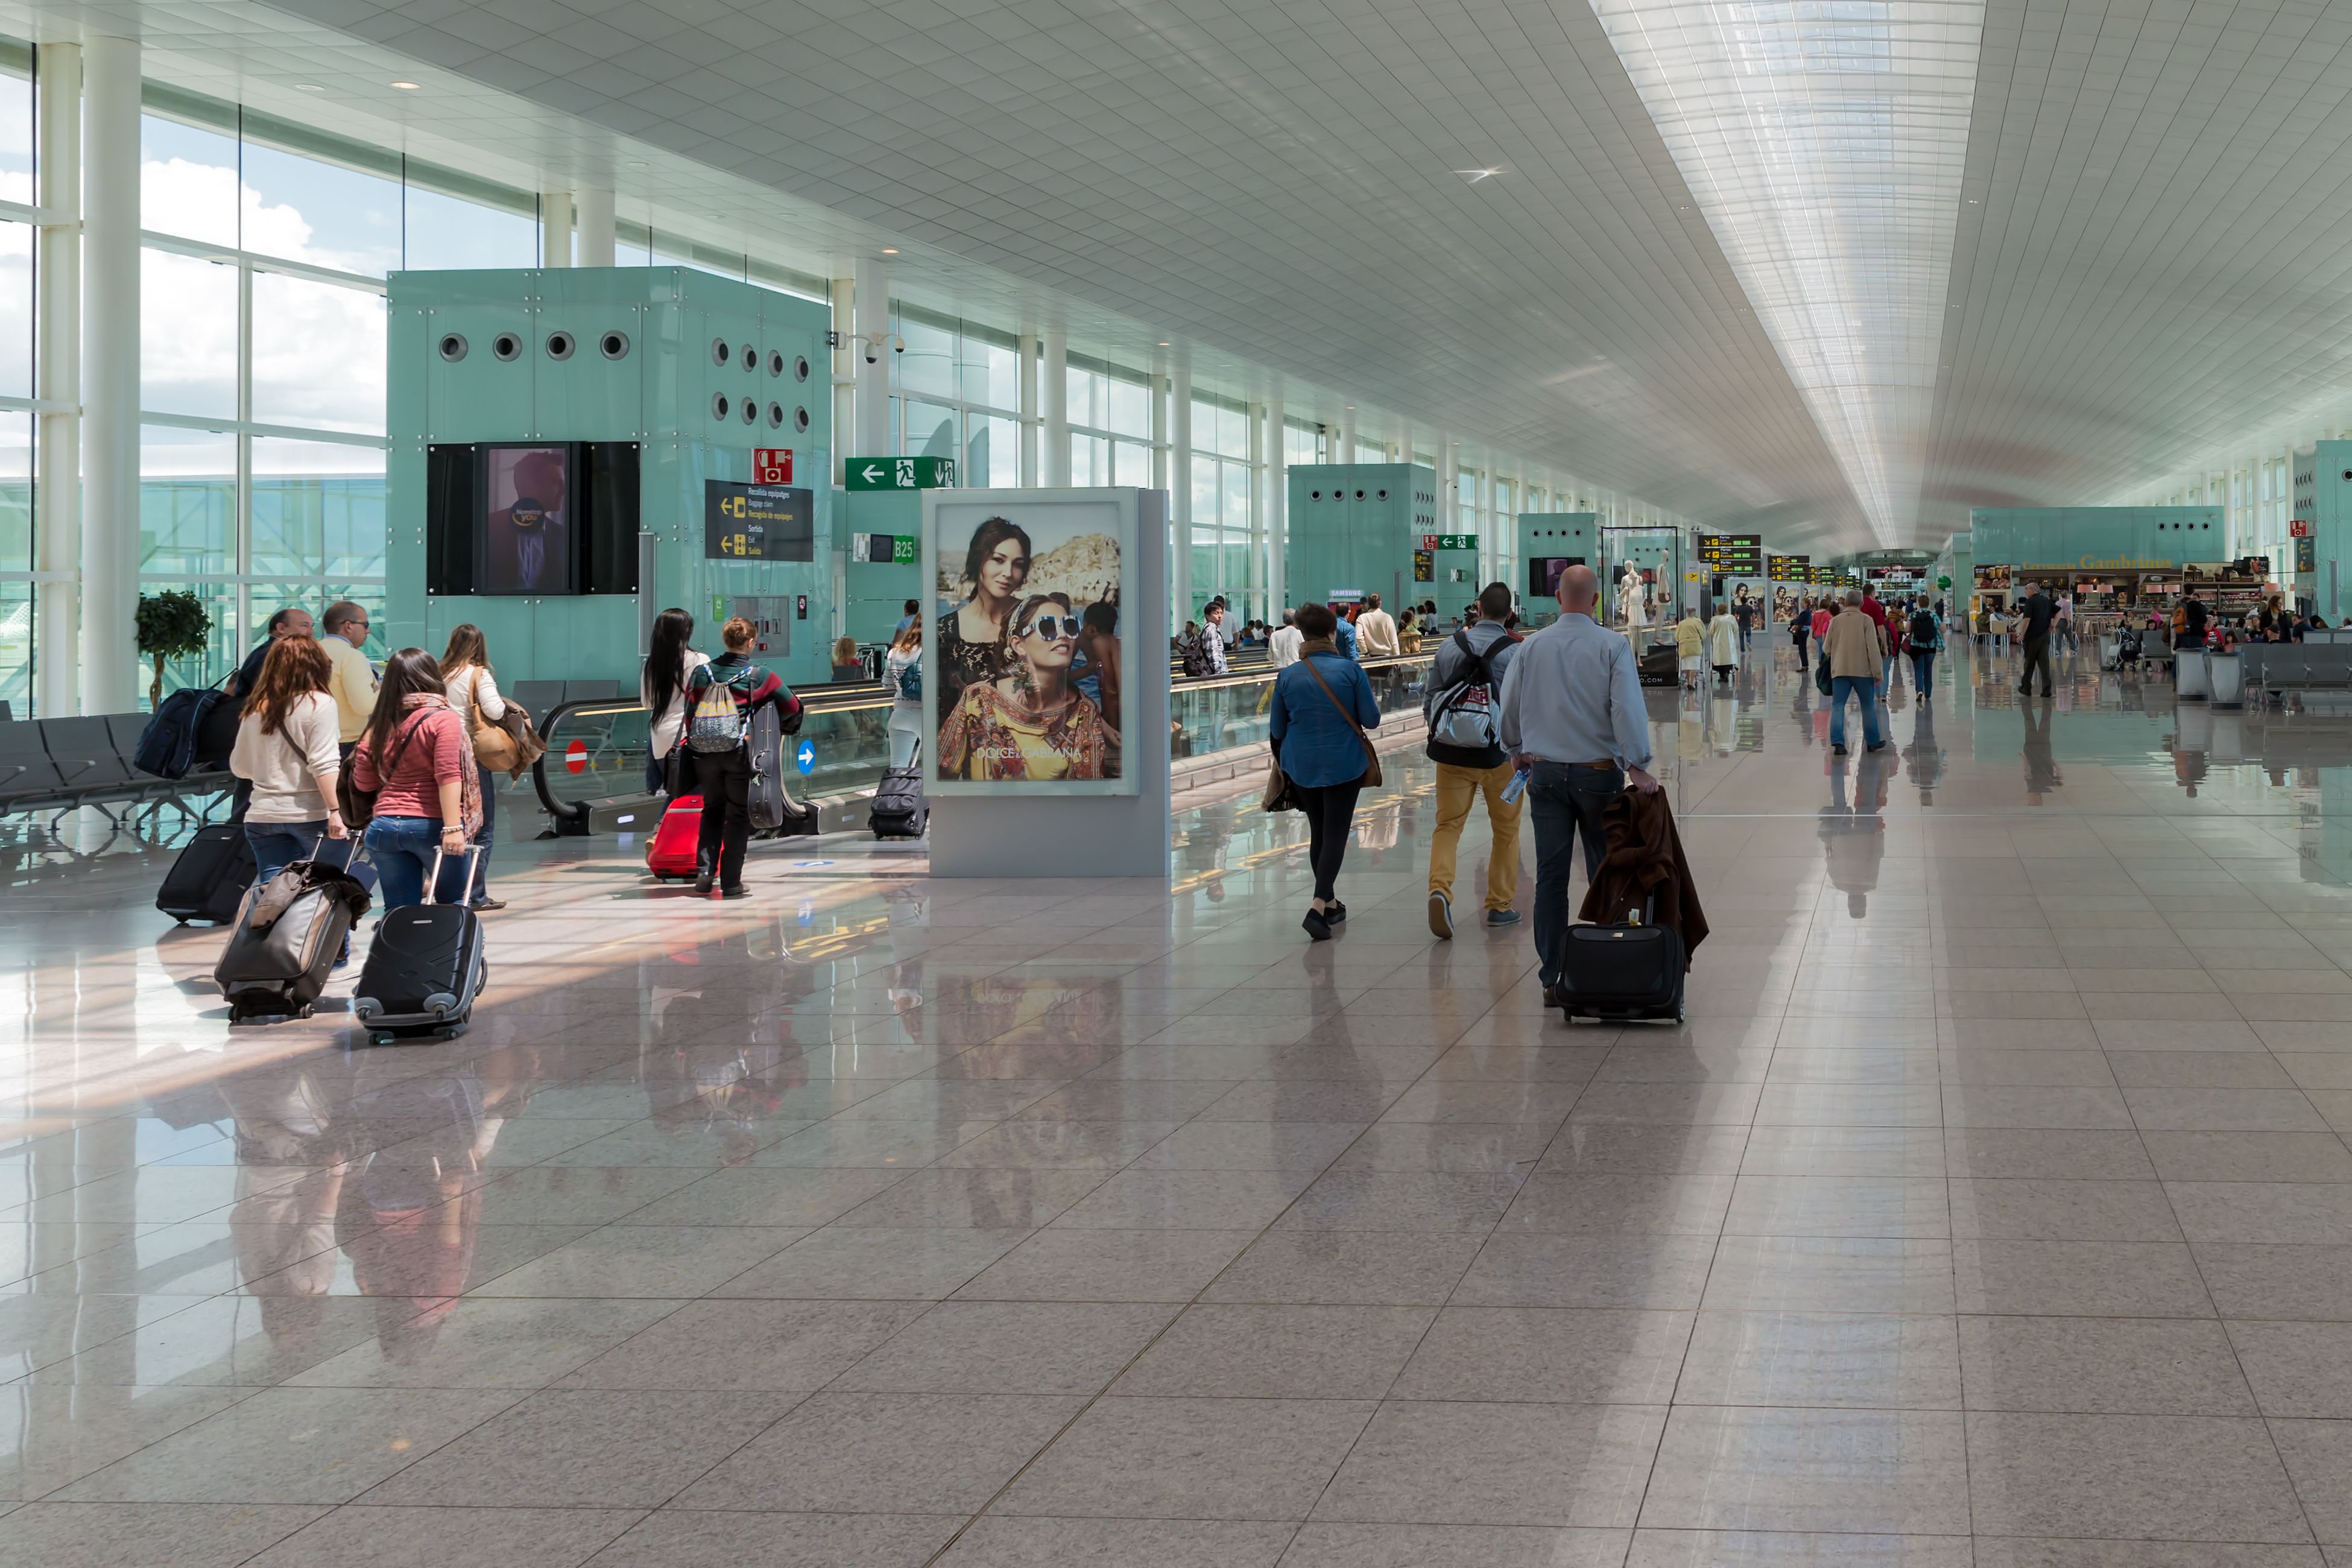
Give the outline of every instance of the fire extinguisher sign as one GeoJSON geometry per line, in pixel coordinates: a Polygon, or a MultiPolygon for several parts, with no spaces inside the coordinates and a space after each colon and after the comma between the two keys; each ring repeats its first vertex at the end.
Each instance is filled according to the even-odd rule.
{"type": "Polygon", "coordinates": [[[753,468],[752,483],[765,485],[787,485],[791,483],[793,454],[790,448],[755,448],[753,452],[753,468]]]}

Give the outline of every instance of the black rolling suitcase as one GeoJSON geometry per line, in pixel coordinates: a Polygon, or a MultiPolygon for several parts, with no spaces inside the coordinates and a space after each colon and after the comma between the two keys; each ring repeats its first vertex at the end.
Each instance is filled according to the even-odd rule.
{"type": "Polygon", "coordinates": [[[928,806],[924,793],[920,746],[908,767],[885,769],[869,803],[869,826],[877,839],[893,837],[919,838],[927,830],[928,806]]]}
{"type": "Polygon", "coordinates": [[[816,808],[793,802],[785,784],[787,762],[784,728],[774,704],[762,704],[751,717],[744,741],[752,773],[747,792],[747,809],[752,832],[764,837],[782,837],[812,835],[819,831],[816,808]]]}
{"type": "Polygon", "coordinates": [[[1683,1021],[1686,957],[1681,935],[1671,928],[1649,923],[1652,909],[1646,905],[1640,918],[1622,923],[1572,925],[1566,929],[1557,991],[1565,1019],[1572,1024],[1580,1016],[1603,1021],[1665,1020],[1683,1021]]]}
{"type": "MultiPolygon", "coordinates": [[[[447,1039],[464,1031],[487,973],[482,931],[478,916],[463,903],[429,903],[389,909],[382,915],[353,995],[352,1014],[379,1045],[422,1034],[447,1039]]],[[[425,898],[432,900],[443,861],[437,851],[425,887],[425,898]]],[[[469,851],[465,885],[471,886],[474,864],[469,851]]]]}
{"type": "Polygon", "coordinates": [[[364,882],[337,866],[309,859],[290,865],[247,893],[214,975],[229,1005],[232,1024],[258,1016],[309,1017],[357,918],[365,912],[371,900],[364,882]]]}
{"type": "Polygon", "coordinates": [[[223,926],[236,918],[243,898],[254,880],[257,866],[241,825],[215,825],[200,827],[167,873],[157,896],[156,908],[183,924],[193,920],[223,926]]]}

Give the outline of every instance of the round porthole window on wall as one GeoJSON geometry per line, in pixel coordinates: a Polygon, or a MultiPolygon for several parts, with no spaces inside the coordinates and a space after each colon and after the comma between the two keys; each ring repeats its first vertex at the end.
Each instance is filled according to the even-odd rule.
{"type": "Polygon", "coordinates": [[[772,428],[781,428],[784,416],[781,404],[770,403],[768,409],[768,423],[772,428]]]}
{"type": "Polygon", "coordinates": [[[602,335],[599,342],[600,351],[607,360],[618,360],[626,356],[631,347],[630,340],[626,334],[618,331],[608,331],[602,335]]]}
{"type": "Polygon", "coordinates": [[[804,356],[796,356],[793,363],[794,377],[796,381],[804,383],[808,380],[810,374],[810,363],[804,356]]]}
{"type": "Polygon", "coordinates": [[[1389,492],[1385,489],[1377,490],[1376,499],[1381,500],[1386,500],[1389,497],[1389,492]]]}
{"type": "Polygon", "coordinates": [[[521,341],[517,334],[510,332],[501,332],[493,339],[492,351],[495,358],[502,362],[512,362],[518,358],[521,351],[521,341]]]}
{"type": "Polygon", "coordinates": [[[572,357],[575,348],[575,341],[570,332],[559,331],[549,334],[545,342],[546,353],[551,359],[563,361],[572,357]]]}
{"type": "Polygon", "coordinates": [[[724,421],[729,417],[730,407],[730,399],[723,394],[714,395],[711,405],[713,416],[718,420],[724,421]]]}
{"type": "Polygon", "coordinates": [[[805,432],[810,428],[811,417],[805,407],[796,407],[793,414],[793,427],[798,432],[805,432]]]}
{"type": "Polygon", "coordinates": [[[1322,493],[1319,489],[1310,490],[1310,500],[1315,501],[1319,501],[1322,498],[1322,493]]]}
{"type": "Polygon", "coordinates": [[[784,361],[781,351],[771,351],[768,359],[769,373],[772,378],[781,377],[783,370],[784,361]]]}
{"type": "Polygon", "coordinates": [[[1360,500],[1365,500],[1365,491],[1359,489],[1355,491],[1354,499],[1360,500]]]}
{"type": "Polygon", "coordinates": [[[759,416],[759,405],[756,399],[747,397],[741,404],[741,421],[748,426],[756,423],[759,416]]]}
{"type": "Polygon", "coordinates": [[[740,366],[745,373],[755,373],[758,363],[758,352],[752,345],[746,343],[741,346],[740,353],[740,366]]]}
{"type": "Polygon", "coordinates": [[[728,343],[722,339],[714,339],[711,347],[711,352],[714,364],[723,367],[730,362],[731,352],[728,343]]]}
{"type": "Polygon", "coordinates": [[[462,334],[453,333],[443,334],[437,345],[439,357],[445,362],[454,363],[466,359],[469,347],[467,341],[462,334]]]}

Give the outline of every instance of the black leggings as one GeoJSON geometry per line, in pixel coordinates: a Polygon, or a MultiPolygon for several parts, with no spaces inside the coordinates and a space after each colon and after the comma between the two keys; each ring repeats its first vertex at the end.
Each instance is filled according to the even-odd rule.
{"type": "Polygon", "coordinates": [[[1314,897],[1328,902],[1335,897],[1334,885],[1344,856],[1352,823],[1352,815],[1363,785],[1362,776],[1338,784],[1316,787],[1293,784],[1293,790],[1306,816],[1310,835],[1310,863],[1315,878],[1314,897]]]}
{"type": "Polygon", "coordinates": [[[698,870],[715,874],[722,890],[740,887],[751,828],[748,808],[751,769],[748,750],[740,746],[727,752],[697,754],[693,759],[696,784],[703,798],[698,843],[698,870]]]}

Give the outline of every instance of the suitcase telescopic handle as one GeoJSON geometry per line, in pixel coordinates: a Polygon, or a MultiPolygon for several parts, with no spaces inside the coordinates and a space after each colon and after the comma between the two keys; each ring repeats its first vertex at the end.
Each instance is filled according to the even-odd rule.
{"type": "MultiPolygon", "coordinates": [[[[439,846],[433,849],[433,875],[425,878],[425,902],[436,902],[433,893],[440,883],[440,867],[443,859],[439,846]]],[[[473,893],[473,863],[480,858],[480,844],[469,844],[466,848],[466,893],[473,893]]],[[[462,902],[473,902],[468,897],[462,902]]]]}

